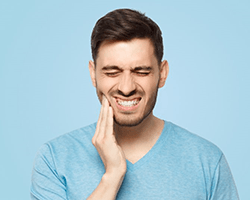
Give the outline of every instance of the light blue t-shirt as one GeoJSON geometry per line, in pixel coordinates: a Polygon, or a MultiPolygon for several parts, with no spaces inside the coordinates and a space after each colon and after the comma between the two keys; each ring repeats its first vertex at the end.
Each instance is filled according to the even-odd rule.
{"type": "MultiPolygon", "coordinates": [[[[214,145],[206,140],[183,129],[169,122],[165,122],[164,128],[161,135],[156,143],[146,155],[134,164],[127,161],[127,171],[123,182],[117,195],[117,200],[131,200],[135,199],[142,200],[166,199],[169,200],[235,200],[239,199],[233,178],[223,153],[214,145]]],[[[105,171],[102,161],[96,149],[92,144],[91,140],[95,132],[96,124],[88,126],[63,135],[43,145],[37,155],[34,165],[32,176],[31,195],[31,199],[48,200],[79,200],[86,199],[94,190],[98,185],[105,171]]]]}

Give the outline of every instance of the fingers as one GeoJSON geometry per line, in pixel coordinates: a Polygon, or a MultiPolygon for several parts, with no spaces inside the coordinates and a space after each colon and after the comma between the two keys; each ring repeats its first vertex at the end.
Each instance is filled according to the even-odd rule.
{"type": "Polygon", "coordinates": [[[108,112],[107,125],[107,134],[113,134],[113,112],[112,107],[109,106],[108,108],[108,112]]]}
{"type": "Polygon", "coordinates": [[[110,115],[113,115],[112,113],[112,109],[109,105],[109,103],[106,97],[103,94],[102,101],[102,105],[99,117],[96,128],[96,130],[95,134],[92,139],[92,144],[93,142],[94,146],[97,138],[101,139],[105,137],[106,132],[111,132],[112,134],[113,130],[113,122],[110,121],[109,118],[110,115]],[[110,128],[108,128],[108,124],[110,124],[109,127],[111,127],[112,125],[112,129],[110,128]],[[109,109],[111,109],[111,114],[110,113],[109,109]]]}
{"type": "Polygon", "coordinates": [[[107,125],[108,110],[108,101],[105,96],[103,96],[102,101],[102,112],[100,124],[100,130],[101,132],[105,131],[106,123],[107,125]]]}
{"type": "Polygon", "coordinates": [[[92,142],[95,147],[96,139],[98,136],[100,132],[100,125],[102,124],[103,118],[103,114],[104,110],[103,112],[104,98],[104,94],[102,100],[102,105],[100,111],[99,117],[97,122],[96,129],[95,133],[92,139],[92,142]]]}
{"type": "Polygon", "coordinates": [[[92,142],[99,154],[102,160],[105,167],[105,169],[107,173],[122,172],[123,176],[126,171],[126,160],[121,148],[117,143],[114,132],[113,127],[113,110],[105,96],[103,96],[102,99],[102,105],[97,125],[95,134],[92,139],[92,142]]]}
{"type": "MultiPolygon", "coordinates": [[[[100,132],[99,131],[100,124],[102,120],[103,112],[103,106],[101,106],[99,117],[97,123],[96,129],[96,133],[100,132]]],[[[96,135],[95,133],[95,135],[94,138],[96,135]]],[[[103,100],[102,99],[102,101],[103,101],[103,100]]]]}

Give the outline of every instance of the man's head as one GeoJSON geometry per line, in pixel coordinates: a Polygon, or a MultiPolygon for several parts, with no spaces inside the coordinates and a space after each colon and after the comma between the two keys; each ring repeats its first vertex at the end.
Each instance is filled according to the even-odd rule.
{"type": "Polygon", "coordinates": [[[110,12],[98,20],[93,30],[91,38],[91,42],[92,56],[95,63],[98,56],[98,52],[101,45],[104,41],[127,41],[131,40],[135,38],[149,38],[152,43],[154,47],[154,52],[158,62],[160,65],[163,55],[163,49],[162,34],[160,29],[156,23],[149,18],[143,14],[137,11],[129,9],[118,9],[110,12]]]}
{"type": "Polygon", "coordinates": [[[166,60],[161,61],[163,52],[161,33],[160,29],[153,21],[136,11],[126,10],[116,10],[108,14],[97,22],[92,35],[92,52],[94,61],[89,61],[89,68],[92,82],[96,89],[99,100],[101,101],[103,94],[107,98],[113,110],[115,122],[122,126],[136,126],[146,119],[150,119],[156,101],[158,88],[163,87],[168,74],[168,64],[166,60]]]}

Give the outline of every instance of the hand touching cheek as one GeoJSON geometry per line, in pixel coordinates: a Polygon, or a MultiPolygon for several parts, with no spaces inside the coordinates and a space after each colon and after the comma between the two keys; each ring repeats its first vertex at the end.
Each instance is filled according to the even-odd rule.
{"type": "Polygon", "coordinates": [[[113,125],[113,113],[112,109],[109,105],[109,103],[105,96],[103,94],[102,99],[102,105],[99,118],[97,124],[96,131],[94,137],[92,138],[92,142],[93,144],[97,150],[104,164],[106,172],[106,174],[111,175],[119,176],[123,177],[126,172],[126,159],[123,152],[121,148],[117,143],[114,132],[113,125]]]}

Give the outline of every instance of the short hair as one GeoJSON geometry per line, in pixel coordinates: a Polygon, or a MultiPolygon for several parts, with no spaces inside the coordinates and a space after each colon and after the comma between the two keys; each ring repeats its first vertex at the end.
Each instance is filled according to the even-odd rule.
{"type": "Polygon", "coordinates": [[[138,11],[130,9],[118,9],[108,13],[97,21],[93,30],[91,37],[91,43],[92,57],[95,63],[98,56],[98,51],[101,44],[105,41],[127,41],[131,40],[135,38],[149,38],[154,46],[154,52],[157,59],[159,66],[163,56],[163,46],[162,33],[158,25],[144,14],[138,11]]]}

